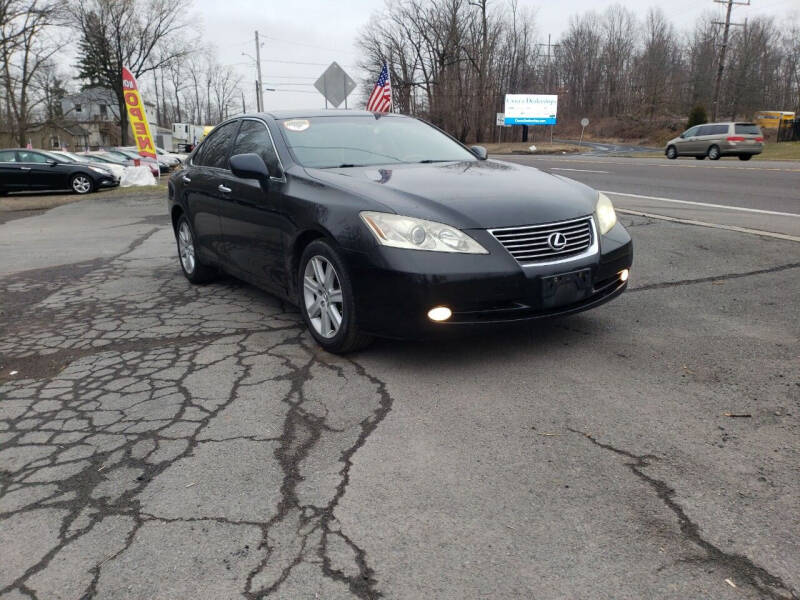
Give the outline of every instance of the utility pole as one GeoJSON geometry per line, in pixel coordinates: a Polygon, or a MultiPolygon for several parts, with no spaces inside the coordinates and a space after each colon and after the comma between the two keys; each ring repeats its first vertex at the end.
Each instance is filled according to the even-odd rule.
{"type": "Polygon", "coordinates": [[[552,81],[551,76],[552,71],[551,64],[551,49],[554,49],[561,44],[551,44],[551,34],[548,34],[548,40],[547,44],[541,43],[536,46],[543,47],[547,46],[547,63],[546,86],[546,91],[548,94],[551,93],[551,85],[552,81]]]}
{"type": "Polygon", "coordinates": [[[261,68],[259,34],[257,30],[255,32],[256,60],[257,72],[258,77],[257,82],[258,86],[257,95],[257,108],[258,112],[262,112],[264,108],[263,103],[263,84],[261,68]]]}
{"type": "Polygon", "coordinates": [[[716,24],[724,25],[723,38],[722,45],[720,51],[719,63],[715,81],[714,93],[712,105],[712,121],[716,121],[718,112],[719,97],[729,37],[729,32],[731,25],[738,26],[742,26],[742,24],[731,24],[731,15],[733,6],[736,5],[750,6],[750,0],[736,2],[733,0],[714,0],[714,2],[727,5],[725,22],[713,22],[716,24]]]}

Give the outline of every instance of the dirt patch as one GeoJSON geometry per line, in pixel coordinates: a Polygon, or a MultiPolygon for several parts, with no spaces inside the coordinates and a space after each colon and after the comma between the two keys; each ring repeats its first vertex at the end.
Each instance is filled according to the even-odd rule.
{"type": "Polygon", "coordinates": [[[101,196],[105,198],[124,197],[134,194],[139,194],[151,192],[166,193],[166,176],[160,185],[109,189],[102,189],[93,194],[87,195],[81,195],[68,192],[47,192],[39,194],[24,193],[0,197],[0,223],[37,214],[56,207],[90,198],[101,196]]]}

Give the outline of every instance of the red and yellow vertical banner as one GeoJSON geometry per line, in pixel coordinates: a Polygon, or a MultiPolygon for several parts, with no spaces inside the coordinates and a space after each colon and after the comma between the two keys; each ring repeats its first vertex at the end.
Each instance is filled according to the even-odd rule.
{"type": "Polygon", "coordinates": [[[139,155],[157,159],[155,147],[147,119],[144,106],[134,77],[127,67],[123,67],[123,93],[131,128],[133,132],[139,155]]]}

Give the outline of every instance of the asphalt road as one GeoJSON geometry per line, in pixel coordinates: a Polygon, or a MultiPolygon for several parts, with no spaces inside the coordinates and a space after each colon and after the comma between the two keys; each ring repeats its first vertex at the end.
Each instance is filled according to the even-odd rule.
{"type": "MultiPolygon", "coordinates": [[[[225,278],[206,286],[190,286],[181,275],[162,196],[105,194],[0,226],[0,599],[119,599],[338,598],[537,599],[788,599],[800,597],[800,380],[800,242],[774,236],[621,213],[634,239],[636,256],[629,290],[617,300],[587,314],[476,338],[426,343],[381,342],[346,359],[325,354],[311,342],[294,309],[247,285],[225,278]]],[[[702,201],[707,197],[681,190],[680,180],[697,174],[632,159],[601,187],[702,201]],[[649,167],[653,187],[637,183],[649,167]]],[[[752,188],[770,208],[782,201],[759,170],[752,188]]],[[[759,224],[759,213],[741,213],[751,226],[759,224]]],[[[709,171],[708,188],[717,188],[716,171],[709,171]]],[[[550,165],[586,166],[566,159],[550,165]]],[[[716,208],[707,218],[736,211],[716,208]]],[[[778,175],[796,183],[797,172],[778,175]]]]}
{"type": "Polygon", "coordinates": [[[566,156],[524,156],[499,156],[494,158],[525,164],[579,181],[610,194],[617,207],[647,214],[653,213],[677,218],[744,227],[796,236],[800,236],[800,162],[782,161],[751,161],[747,163],[727,158],[714,162],[691,159],[641,158],[566,156]]]}

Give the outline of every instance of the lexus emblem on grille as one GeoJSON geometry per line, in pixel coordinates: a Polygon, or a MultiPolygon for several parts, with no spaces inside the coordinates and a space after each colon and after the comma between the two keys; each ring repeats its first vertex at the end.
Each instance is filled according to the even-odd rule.
{"type": "Polygon", "coordinates": [[[566,246],[567,242],[566,236],[560,232],[554,232],[548,236],[547,242],[551,249],[556,250],[561,250],[566,246]]]}

